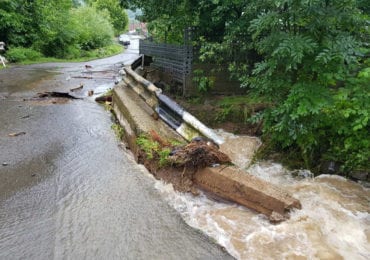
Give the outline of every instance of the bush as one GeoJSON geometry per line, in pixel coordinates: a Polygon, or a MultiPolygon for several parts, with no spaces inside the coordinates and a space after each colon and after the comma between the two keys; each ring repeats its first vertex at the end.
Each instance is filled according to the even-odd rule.
{"type": "Polygon", "coordinates": [[[306,167],[312,169],[326,159],[341,163],[343,173],[355,169],[369,169],[369,104],[369,89],[368,65],[366,58],[370,51],[366,42],[368,35],[366,16],[362,16],[353,1],[341,2],[314,1],[310,6],[305,2],[287,2],[283,5],[270,6],[267,10],[262,9],[256,18],[250,21],[249,32],[252,37],[254,47],[262,59],[254,63],[252,74],[248,77],[241,76],[244,85],[250,87],[253,92],[269,98],[276,105],[264,113],[264,136],[278,149],[290,153],[295,153],[295,157],[303,160],[306,167]],[[358,70],[362,73],[357,75],[358,70]]]}
{"type": "MultiPolygon", "coordinates": [[[[334,97],[334,104],[328,112],[328,117],[330,121],[331,131],[329,132],[330,148],[324,155],[341,163],[341,170],[345,172],[358,169],[370,169],[370,119],[370,83],[370,75],[365,75],[360,72],[357,77],[347,82],[347,88],[340,88],[334,97]]],[[[361,71],[369,70],[368,68],[361,71]]]]}
{"type": "Polygon", "coordinates": [[[106,12],[108,15],[110,23],[114,26],[115,35],[118,35],[127,29],[129,21],[128,18],[127,14],[124,8],[123,9],[118,0],[92,0],[91,3],[93,7],[100,11],[106,12]]]}
{"type": "Polygon", "coordinates": [[[67,11],[65,14],[58,14],[55,19],[50,19],[48,26],[42,27],[41,34],[32,44],[33,48],[39,50],[46,56],[51,57],[72,59],[86,56],[87,51],[101,48],[109,45],[112,43],[113,35],[113,28],[109,21],[109,17],[103,12],[98,12],[95,8],[86,6],[72,9],[67,11]]]}
{"type": "Polygon", "coordinates": [[[86,6],[75,9],[71,11],[71,22],[77,36],[77,43],[82,50],[88,50],[100,48],[111,44],[114,36],[114,31],[112,26],[109,21],[109,17],[91,7],[86,6]]]}
{"type": "Polygon", "coordinates": [[[10,48],[6,53],[6,58],[11,62],[20,62],[28,60],[29,61],[33,61],[41,58],[43,55],[39,52],[35,50],[27,48],[19,47],[13,47],[15,48],[10,48]]]}

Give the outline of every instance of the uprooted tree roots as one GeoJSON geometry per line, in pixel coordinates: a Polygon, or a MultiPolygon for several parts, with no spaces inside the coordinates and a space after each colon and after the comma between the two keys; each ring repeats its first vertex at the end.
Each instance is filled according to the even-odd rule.
{"type": "Polygon", "coordinates": [[[202,168],[216,164],[226,164],[231,162],[230,158],[225,154],[219,151],[217,145],[210,141],[204,140],[199,140],[191,142],[185,146],[177,148],[171,152],[173,153],[169,158],[169,160],[178,166],[182,166],[196,170],[202,168]]]}

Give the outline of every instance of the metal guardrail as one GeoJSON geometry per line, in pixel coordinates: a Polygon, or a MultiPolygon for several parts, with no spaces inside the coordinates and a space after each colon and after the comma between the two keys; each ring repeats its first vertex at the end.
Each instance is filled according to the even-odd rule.
{"type": "MultiPolygon", "coordinates": [[[[172,128],[187,140],[190,141],[195,137],[200,136],[204,136],[210,139],[219,145],[225,141],[211,129],[206,126],[195,117],[189,113],[183,108],[170,98],[162,93],[162,89],[158,88],[152,83],[136,73],[130,66],[124,68],[126,75],[123,81],[136,92],[158,115],[158,116],[172,128]]],[[[135,62],[133,63],[137,64],[140,62],[135,62]]],[[[144,57],[140,57],[141,60],[144,57]]]]}

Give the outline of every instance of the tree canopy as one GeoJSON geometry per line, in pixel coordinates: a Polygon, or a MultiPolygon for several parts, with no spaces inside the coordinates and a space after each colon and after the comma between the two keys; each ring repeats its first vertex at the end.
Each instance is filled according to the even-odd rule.
{"type": "Polygon", "coordinates": [[[124,9],[120,7],[118,0],[101,0],[89,1],[91,5],[80,5],[80,1],[70,0],[0,0],[0,39],[5,42],[10,48],[15,47],[19,47],[30,48],[43,54],[43,55],[63,58],[68,57],[78,57],[85,51],[105,46],[111,43],[115,32],[117,34],[122,32],[127,28],[128,22],[127,15],[124,9]]]}
{"type": "Polygon", "coordinates": [[[120,6],[120,2],[117,0],[89,0],[88,2],[94,7],[98,10],[107,12],[109,16],[109,20],[113,26],[113,27],[115,31],[115,35],[117,35],[127,30],[128,24],[128,17],[126,11],[120,6]]]}
{"type": "Polygon", "coordinates": [[[261,96],[270,101],[272,106],[250,119],[256,121],[264,121],[264,141],[276,149],[293,154],[304,161],[306,167],[313,168],[323,161],[330,160],[339,163],[342,171],[346,172],[356,169],[369,169],[370,149],[369,121],[370,109],[370,91],[369,8],[368,1],[358,0],[337,1],[333,0],[232,0],[228,1],[212,0],[173,0],[169,1],[155,0],[142,1],[134,0],[121,0],[121,5],[140,8],[143,12],[141,19],[149,23],[148,27],[156,41],[162,41],[182,43],[181,35],[184,28],[191,26],[195,27],[196,33],[195,43],[201,47],[200,56],[201,60],[228,67],[232,75],[238,79],[249,95],[261,96]]]}

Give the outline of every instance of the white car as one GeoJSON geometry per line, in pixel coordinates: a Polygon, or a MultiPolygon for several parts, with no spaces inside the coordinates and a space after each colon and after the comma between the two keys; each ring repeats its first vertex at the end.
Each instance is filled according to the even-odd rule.
{"type": "Polygon", "coordinates": [[[128,35],[124,34],[123,34],[119,36],[119,42],[125,46],[131,45],[130,44],[130,37],[128,35]]]}

